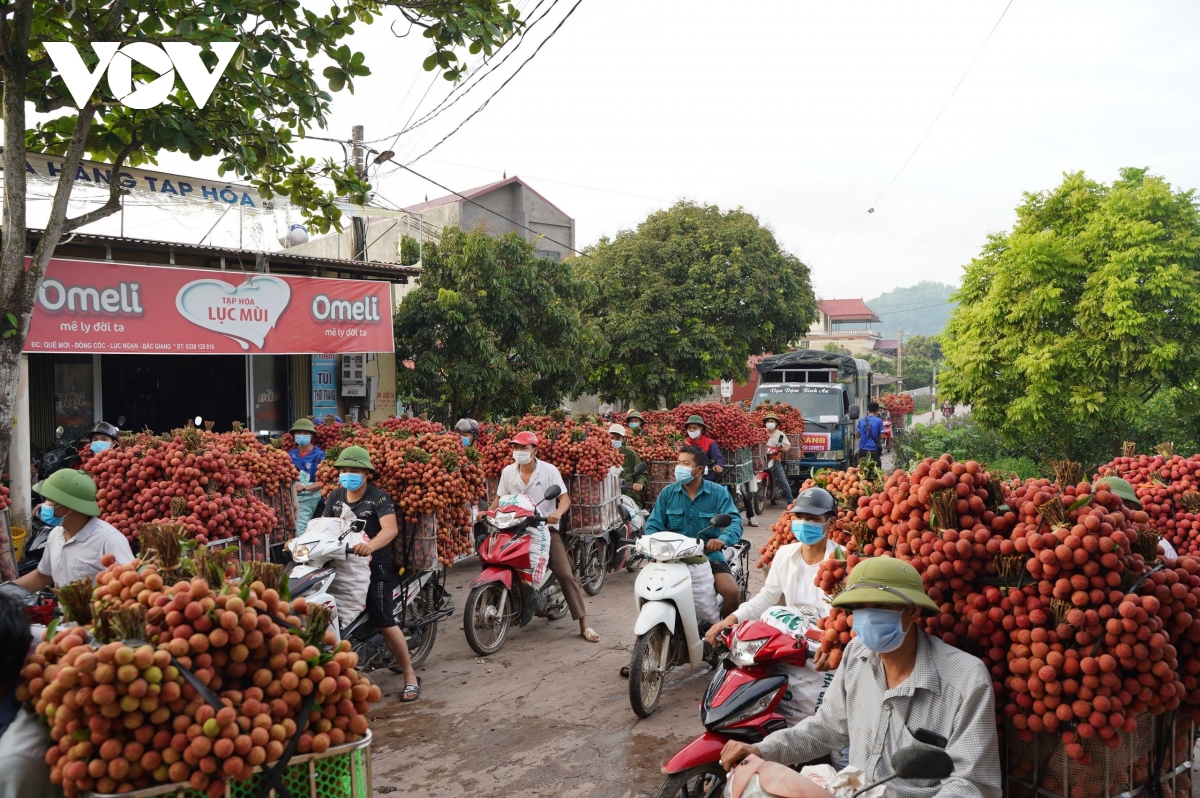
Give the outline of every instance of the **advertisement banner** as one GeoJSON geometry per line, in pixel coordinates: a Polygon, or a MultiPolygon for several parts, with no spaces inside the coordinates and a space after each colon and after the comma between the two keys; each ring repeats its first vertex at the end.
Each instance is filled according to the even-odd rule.
{"type": "Polygon", "coordinates": [[[338,360],[336,356],[320,355],[314,354],[312,358],[312,398],[313,414],[315,418],[320,419],[328,415],[337,416],[337,394],[336,373],[338,360]]]}
{"type": "Polygon", "coordinates": [[[801,436],[802,451],[805,453],[820,452],[830,449],[830,433],[804,432],[801,436]]]}
{"type": "Polygon", "coordinates": [[[39,291],[24,352],[70,352],[162,354],[266,354],[394,352],[390,282],[345,280],[250,273],[234,270],[218,271],[59,259],[51,259],[39,291]]]}

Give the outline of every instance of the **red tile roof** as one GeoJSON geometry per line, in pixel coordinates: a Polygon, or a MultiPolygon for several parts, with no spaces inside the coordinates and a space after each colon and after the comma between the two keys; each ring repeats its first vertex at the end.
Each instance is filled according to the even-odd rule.
{"type": "Polygon", "coordinates": [[[880,318],[865,304],[861,298],[841,299],[819,300],[817,304],[820,311],[832,320],[852,321],[857,320],[877,322],[881,322],[880,318]]]}
{"type": "Polygon", "coordinates": [[[561,210],[519,177],[515,176],[460,192],[461,196],[454,194],[426,201],[402,209],[407,212],[417,213],[447,204],[475,200],[498,189],[514,184],[519,184],[538,197],[564,216],[570,216],[561,210]]]}
{"type": "Polygon", "coordinates": [[[875,351],[890,350],[894,352],[899,348],[899,341],[896,339],[879,339],[874,342],[873,348],[875,351]]]}

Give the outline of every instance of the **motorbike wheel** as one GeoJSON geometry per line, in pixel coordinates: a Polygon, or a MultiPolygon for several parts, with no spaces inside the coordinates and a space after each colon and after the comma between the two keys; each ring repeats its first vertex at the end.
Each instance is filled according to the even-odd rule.
{"type": "Polygon", "coordinates": [[[756,515],[761,515],[764,511],[768,494],[773,495],[773,485],[769,479],[767,482],[760,483],[757,490],[752,495],[753,508],[756,515]]]}
{"type": "Polygon", "coordinates": [[[721,795],[725,787],[727,775],[721,765],[717,762],[704,765],[670,776],[665,780],[656,794],[656,798],[716,798],[721,795]]]}
{"type": "Polygon", "coordinates": [[[639,636],[634,647],[629,668],[629,696],[632,709],[640,718],[647,718],[653,713],[661,696],[668,668],[672,635],[663,623],[658,625],[639,636]]]}
{"type": "Polygon", "coordinates": [[[597,538],[586,546],[582,558],[583,566],[579,574],[580,585],[589,596],[596,596],[602,588],[605,581],[608,561],[608,543],[602,538],[597,538]]]}
{"type": "Polygon", "coordinates": [[[555,576],[551,574],[549,581],[544,590],[544,594],[548,609],[546,614],[547,620],[554,621],[565,617],[569,610],[563,591],[555,576]]]}
{"type": "MultiPolygon", "coordinates": [[[[428,657],[433,648],[437,633],[437,623],[431,623],[412,631],[403,630],[408,646],[411,663],[413,669],[420,667],[428,657]]],[[[432,605],[426,593],[422,592],[415,597],[411,610],[412,616],[417,619],[425,618],[432,610],[432,605]]],[[[395,673],[403,673],[403,669],[397,665],[389,666],[391,671],[395,673]]],[[[397,607],[396,617],[399,622],[403,613],[403,608],[397,607]]]]}
{"type": "Polygon", "coordinates": [[[510,603],[505,612],[501,613],[501,607],[507,591],[500,582],[493,582],[473,588],[467,598],[464,609],[464,630],[468,644],[473,651],[480,656],[488,656],[497,652],[503,645],[512,622],[514,609],[510,603]]]}

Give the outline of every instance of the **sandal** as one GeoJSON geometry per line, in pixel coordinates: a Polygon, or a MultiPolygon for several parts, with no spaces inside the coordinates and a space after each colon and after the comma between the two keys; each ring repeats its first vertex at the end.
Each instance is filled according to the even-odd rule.
{"type": "Polygon", "coordinates": [[[417,701],[420,696],[422,683],[422,679],[418,676],[416,685],[409,684],[405,684],[400,700],[403,703],[409,703],[417,701]]]}
{"type": "Polygon", "coordinates": [[[619,677],[628,679],[630,676],[630,669],[628,665],[621,667],[619,671],[619,677]]]}
{"type": "Polygon", "coordinates": [[[589,642],[596,643],[600,641],[600,636],[595,630],[588,626],[581,634],[582,637],[589,642]]]}

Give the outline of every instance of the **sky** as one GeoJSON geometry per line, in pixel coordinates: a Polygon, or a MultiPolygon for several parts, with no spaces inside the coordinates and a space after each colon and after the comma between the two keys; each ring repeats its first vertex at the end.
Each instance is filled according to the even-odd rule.
{"type": "MultiPolygon", "coordinates": [[[[1023,192],[1050,189],[1070,170],[1109,183],[1123,166],[1144,166],[1181,188],[1200,187],[1200,47],[1200,5],[1186,2],[1074,2],[1039,0],[820,3],[791,0],[746,0],[736,6],[704,0],[543,0],[538,15],[550,8],[505,65],[428,124],[371,146],[394,151],[418,173],[459,191],[517,174],[574,218],[579,247],[635,226],[649,214],[682,199],[746,209],[775,231],[782,245],[809,264],[819,297],[869,297],[926,279],[954,283],[989,233],[1011,228],[1023,192]],[[459,124],[538,46],[574,6],[572,15],[492,102],[433,152],[411,162],[459,124]]],[[[336,94],[328,137],[348,137],[353,124],[363,124],[368,142],[393,135],[446,98],[452,84],[419,68],[429,44],[417,34],[398,40],[384,23],[356,33],[350,45],[363,51],[374,75],[357,81],[355,94],[336,94]]],[[[412,174],[386,166],[374,173],[381,202],[408,205],[447,193],[412,174]]],[[[307,155],[341,157],[340,145],[309,141],[298,148],[307,155]]],[[[199,175],[203,166],[167,155],[159,167],[199,175]]],[[[527,14],[538,0],[519,0],[527,14]]]]}

